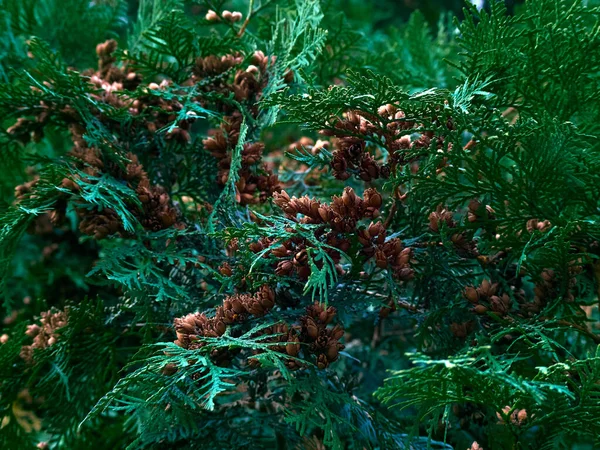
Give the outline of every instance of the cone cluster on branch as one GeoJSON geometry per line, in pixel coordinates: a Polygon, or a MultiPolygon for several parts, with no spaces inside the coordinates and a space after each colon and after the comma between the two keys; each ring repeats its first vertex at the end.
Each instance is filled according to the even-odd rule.
{"type": "Polygon", "coordinates": [[[21,357],[28,363],[32,363],[34,359],[34,351],[44,349],[55,344],[59,337],[58,330],[66,325],[68,317],[66,311],[47,311],[41,313],[40,324],[32,324],[27,327],[26,334],[33,339],[32,344],[22,346],[21,351],[21,357]]]}
{"type": "MultiPolygon", "coordinates": [[[[339,352],[345,348],[340,341],[344,334],[343,328],[338,324],[333,327],[329,326],[336,316],[336,308],[330,306],[326,307],[318,302],[305,308],[307,313],[299,318],[299,323],[292,325],[281,323],[264,330],[264,335],[278,335],[273,342],[282,344],[270,347],[274,350],[288,355],[294,358],[301,358],[306,361],[312,361],[320,369],[324,369],[339,358],[339,352]]],[[[290,370],[303,368],[302,362],[296,359],[288,359],[285,363],[290,370]]],[[[249,363],[254,364],[254,357],[249,363]]]]}
{"type": "Polygon", "coordinates": [[[527,231],[531,233],[535,231],[545,232],[546,231],[551,227],[551,223],[547,220],[546,220],[531,219],[527,221],[526,226],[527,231]]]}
{"type": "Polygon", "coordinates": [[[328,326],[333,320],[336,314],[336,309],[330,306],[326,307],[320,303],[316,303],[306,308],[306,315],[300,318],[300,322],[302,326],[301,341],[308,343],[310,351],[316,358],[316,364],[319,369],[324,369],[332,362],[337,361],[340,351],[344,349],[344,345],[339,342],[344,334],[344,330],[339,325],[329,328],[328,326]]]}
{"type": "Polygon", "coordinates": [[[484,315],[487,311],[491,311],[501,316],[505,316],[511,309],[512,301],[509,295],[506,293],[499,295],[499,283],[492,283],[485,278],[477,288],[470,286],[466,287],[463,295],[470,303],[474,305],[473,310],[476,314],[484,315]]]}
{"type": "Polygon", "coordinates": [[[542,311],[547,304],[561,296],[567,302],[571,302],[575,299],[572,290],[577,286],[577,275],[583,271],[583,266],[577,261],[571,261],[567,273],[567,279],[564,286],[554,270],[548,269],[543,270],[535,284],[533,301],[527,301],[525,295],[519,295],[518,298],[520,311],[523,316],[528,317],[535,315],[542,311]]]}
{"type": "MultiPolygon", "coordinates": [[[[451,241],[458,253],[467,257],[478,256],[479,253],[476,246],[476,243],[471,239],[466,231],[451,231],[459,225],[454,218],[454,213],[442,205],[438,205],[435,211],[431,212],[428,217],[429,223],[429,229],[436,234],[444,231],[448,233],[451,241]]],[[[469,209],[469,218],[473,217],[476,218],[473,212],[469,209]]]]}
{"type": "MultiPolygon", "coordinates": [[[[64,212],[61,208],[38,215],[32,220],[28,228],[28,233],[40,236],[48,236],[53,233],[55,226],[59,226],[64,218],[64,212]]],[[[35,195],[35,188],[39,181],[39,177],[37,174],[31,173],[32,179],[22,184],[15,187],[14,195],[16,204],[30,197],[35,195]]]]}
{"type": "MultiPolygon", "coordinates": [[[[262,330],[263,335],[278,335],[269,342],[275,343],[272,349],[296,358],[303,349],[305,359],[314,358],[316,366],[322,369],[338,358],[339,351],[345,347],[339,342],[345,331],[339,326],[329,327],[336,314],[336,309],[316,303],[306,308],[306,315],[300,317],[299,324],[290,326],[284,322],[262,330]]],[[[255,295],[243,294],[235,294],[225,298],[222,305],[217,308],[214,316],[209,318],[203,313],[193,313],[174,320],[174,326],[177,336],[176,345],[191,350],[201,349],[207,344],[201,338],[222,336],[226,331],[228,326],[246,323],[250,317],[261,317],[268,313],[275,305],[275,292],[265,284],[255,295]]],[[[231,353],[223,349],[211,351],[211,357],[218,364],[229,364],[232,357],[231,353]]],[[[297,369],[302,366],[294,359],[288,359],[285,364],[291,369],[297,369]]],[[[256,364],[256,360],[251,358],[249,364],[256,364]]]]}
{"type": "MultiPolygon", "coordinates": [[[[257,142],[251,143],[247,142],[243,146],[241,153],[241,167],[238,173],[239,179],[236,183],[236,200],[243,205],[263,203],[275,193],[281,189],[278,177],[272,172],[272,168],[267,165],[260,166],[264,149],[264,144],[257,142]]],[[[235,112],[230,116],[225,116],[220,128],[210,132],[211,136],[203,141],[205,149],[211,153],[217,160],[219,170],[217,176],[218,183],[223,186],[227,183],[230,173],[231,160],[233,152],[238,143],[242,118],[240,113],[235,112]]]]}
{"type": "MultiPolygon", "coordinates": [[[[110,162],[106,164],[100,159],[97,152],[86,148],[82,148],[77,145],[71,153],[76,162],[76,167],[82,172],[94,177],[98,177],[107,172],[115,178],[120,180],[134,191],[141,207],[131,204],[131,212],[144,228],[153,231],[158,231],[175,225],[178,218],[178,212],[172,204],[168,193],[160,186],[151,184],[147,174],[143,169],[136,155],[131,153],[127,154],[129,161],[124,170],[118,165],[110,162]]],[[[96,208],[91,209],[83,204],[76,209],[81,220],[79,228],[82,233],[93,236],[97,239],[102,239],[116,233],[125,234],[121,219],[113,209],[107,208],[100,210],[96,208]]],[[[78,175],[70,179],[64,179],[62,183],[64,187],[75,192],[79,192],[81,180],[78,175]]]]}
{"type": "MultiPolygon", "coordinates": [[[[315,303],[306,307],[306,314],[299,318],[299,323],[290,326],[284,322],[266,329],[264,334],[279,334],[274,341],[282,343],[271,348],[295,358],[297,357],[307,361],[312,361],[320,369],[324,369],[339,358],[339,352],[345,348],[340,341],[344,334],[343,328],[338,324],[333,327],[329,326],[335,318],[337,312],[335,308],[331,306],[327,307],[319,303],[315,303]]],[[[290,369],[298,369],[304,367],[300,360],[288,359],[285,364],[290,369]]]]}
{"type": "MultiPolygon", "coordinates": [[[[68,125],[74,145],[70,155],[77,161],[76,168],[85,174],[96,177],[106,173],[123,180],[135,191],[142,205],[142,212],[132,206],[132,210],[146,229],[159,230],[175,225],[177,214],[166,191],[162,187],[152,184],[134,154],[126,154],[131,161],[125,172],[116,165],[105,161],[100,150],[89,146],[83,137],[87,130],[81,125],[78,113],[71,108],[42,102],[35,120],[23,118],[7,130],[12,134],[22,136],[25,141],[33,137],[40,139],[43,135],[43,129],[51,116],[57,116],[68,125]]],[[[142,85],[142,77],[126,64],[115,66],[116,41],[110,40],[97,45],[98,69],[83,72],[97,89],[91,96],[93,100],[108,107],[121,108],[126,107],[135,119],[134,126],[145,130],[150,141],[154,140],[157,131],[176,121],[177,126],[164,135],[166,139],[175,139],[187,144],[191,140],[189,130],[195,116],[192,111],[184,121],[178,117],[183,106],[176,95],[170,96],[168,100],[153,93],[171,88],[171,81],[165,80],[159,84],[149,83],[146,88],[146,95],[140,95],[133,99],[122,93],[123,89],[136,90],[142,85]]],[[[226,98],[232,93],[237,102],[246,102],[251,113],[258,115],[257,103],[268,80],[268,67],[276,61],[258,50],[251,58],[251,64],[244,69],[237,69],[231,81],[228,73],[242,64],[244,58],[240,55],[210,56],[196,60],[190,79],[181,86],[194,85],[205,77],[216,77],[202,89],[222,93],[226,98]]],[[[273,193],[280,190],[279,180],[270,166],[262,164],[263,144],[259,142],[247,142],[242,149],[242,164],[238,175],[236,199],[243,204],[265,202],[273,193]]],[[[222,102],[221,107],[226,114],[219,129],[213,130],[212,136],[204,141],[205,148],[218,160],[219,170],[216,181],[224,186],[229,176],[232,154],[238,142],[242,119],[240,111],[229,103],[222,102]]],[[[81,231],[100,239],[122,231],[122,224],[114,211],[108,209],[100,210],[83,204],[78,210],[81,217],[81,231]]],[[[98,118],[108,127],[116,127],[114,131],[122,132],[119,125],[97,110],[98,118]]],[[[63,180],[63,187],[75,191],[79,189],[76,177],[63,180]]],[[[22,195],[30,186],[24,184],[16,193],[22,195]]],[[[197,101],[201,106],[203,101],[198,97],[197,101]]]]}
{"type": "MultiPolygon", "coordinates": [[[[101,152],[98,148],[88,146],[84,136],[87,131],[79,122],[79,117],[73,110],[43,102],[41,110],[35,123],[44,125],[51,114],[57,114],[67,123],[74,146],[69,154],[72,159],[75,175],[62,181],[62,187],[76,193],[80,191],[82,182],[94,184],[94,179],[106,174],[122,181],[136,193],[141,206],[130,205],[132,213],[146,229],[157,231],[175,225],[178,215],[167,192],[160,186],[152,184],[135,154],[129,153],[125,156],[130,160],[124,167],[112,161],[105,161],[101,152]]],[[[99,58],[98,70],[94,72],[88,71],[87,75],[98,90],[92,97],[97,101],[116,107],[121,107],[128,101],[126,96],[117,96],[114,92],[129,88],[136,88],[141,81],[141,77],[127,69],[114,66],[115,59],[113,55],[117,46],[116,41],[110,40],[97,46],[96,50],[99,58]]],[[[79,230],[99,240],[116,233],[123,233],[123,225],[117,213],[111,208],[98,209],[98,207],[80,201],[75,207],[80,219],[79,230]]],[[[58,203],[58,208],[49,215],[56,226],[65,216],[66,201],[58,203]]],[[[35,184],[36,179],[16,188],[17,202],[24,197],[35,184]]],[[[153,122],[154,127],[164,126],[177,116],[170,117],[156,118],[159,123],[153,122]]],[[[20,121],[12,128],[11,133],[18,133],[17,128],[33,123],[20,121]]],[[[178,105],[162,105],[161,111],[178,109],[178,105]]],[[[110,127],[111,123],[98,111],[99,118],[110,127]]],[[[142,109],[150,105],[142,105],[136,99],[138,109],[142,109]]],[[[135,107],[129,111],[134,114],[139,111],[135,107]]]]}
{"type": "MultiPolygon", "coordinates": [[[[238,173],[239,179],[236,183],[236,199],[243,205],[259,203],[264,203],[275,192],[280,190],[279,178],[273,172],[273,167],[262,163],[264,144],[257,142],[246,142],[242,148],[241,157],[241,167],[238,173]]],[[[269,79],[267,70],[270,64],[275,62],[274,58],[268,58],[262,51],[257,51],[252,55],[251,64],[244,70],[238,68],[232,82],[228,83],[225,76],[222,82],[217,84],[217,90],[225,95],[232,94],[237,101],[247,103],[250,111],[254,116],[258,115],[256,103],[260,99],[269,79]]],[[[238,144],[240,131],[242,123],[242,116],[240,111],[224,104],[223,108],[229,114],[223,117],[220,127],[209,132],[210,137],[203,140],[204,147],[218,162],[217,182],[224,186],[229,178],[233,152],[238,144]]],[[[219,59],[212,57],[201,58],[196,61],[195,76],[201,76],[207,74],[220,75],[239,65],[241,61],[240,56],[228,55],[219,59]]]]}
{"type": "MultiPolygon", "coordinates": [[[[420,132],[419,138],[414,139],[410,136],[421,128],[420,124],[406,117],[405,113],[392,104],[388,104],[380,107],[377,114],[371,114],[364,111],[349,111],[330,128],[321,131],[322,135],[334,137],[333,143],[335,147],[332,160],[330,165],[334,176],[341,180],[346,180],[353,175],[367,183],[380,178],[387,178],[400,167],[417,160],[418,150],[428,148],[434,143],[438,148],[442,148],[444,140],[443,136],[436,137],[431,131],[420,132]],[[378,162],[379,157],[375,154],[371,154],[368,150],[369,142],[384,146],[390,157],[387,163],[378,162]]],[[[450,121],[447,126],[451,130],[453,125],[450,121]]]]}
{"type": "MultiPolygon", "coordinates": [[[[373,188],[366,189],[361,199],[351,188],[346,188],[341,196],[334,196],[329,204],[323,203],[306,196],[298,198],[289,196],[285,191],[274,194],[274,203],[286,214],[287,218],[299,223],[323,226],[315,230],[315,237],[326,245],[325,250],[334,262],[338,273],[342,274],[343,270],[340,264],[342,252],[348,252],[356,240],[360,245],[360,253],[366,261],[373,260],[378,268],[389,268],[399,280],[411,280],[415,274],[410,265],[412,250],[403,246],[398,238],[387,239],[385,226],[380,222],[373,222],[367,227],[359,227],[359,222],[365,219],[375,219],[379,217],[382,204],[382,196],[373,188]]],[[[275,273],[280,276],[288,276],[295,273],[302,279],[307,279],[311,272],[309,259],[314,245],[305,238],[299,236],[284,241],[279,244],[274,240],[265,238],[250,244],[249,249],[257,254],[272,247],[265,255],[276,257],[275,273]]],[[[318,267],[323,261],[315,261],[318,267]]]]}
{"type": "Polygon", "coordinates": [[[209,318],[203,313],[193,313],[183,317],[175,319],[174,324],[177,335],[176,344],[187,349],[197,349],[203,347],[204,343],[199,338],[204,337],[218,337],[223,335],[229,325],[243,323],[251,316],[260,317],[272,309],[275,304],[275,293],[269,286],[265,285],[254,295],[244,294],[236,294],[225,298],[222,305],[216,308],[215,315],[209,318]]]}
{"type": "Polygon", "coordinates": [[[528,415],[525,409],[513,409],[509,406],[505,406],[501,412],[503,413],[497,412],[498,424],[505,424],[509,423],[516,426],[520,426],[526,423],[528,419],[528,415]]]}

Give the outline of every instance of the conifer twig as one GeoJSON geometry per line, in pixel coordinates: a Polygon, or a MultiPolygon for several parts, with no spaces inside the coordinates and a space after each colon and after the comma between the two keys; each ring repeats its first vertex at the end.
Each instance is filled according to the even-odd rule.
{"type": "Polygon", "coordinates": [[[577,329],[578,330],[593,340],[596,344],[600,344],[600,335],[595,334],[586,328],[580,325],[576,324],[573,323],[566,320],[559,320],[558,323],[562,325],[564,325],[568,327],[577,329]]]}
{"type": "Polygon", "coordinates": [[[254,0],[250,0],[249,5],[248,12],[247,16],[242,25],[238,33],[237,37],[242,37],[248,25],[253,13],[254,0]]]}
{"type": "Polygon", "coordinates": [[[387,217],[384,223],[384,228],[388,228],[391,222],[392,221],[397,209],[397,201],[394,197],[393,202],[387,217]]]}

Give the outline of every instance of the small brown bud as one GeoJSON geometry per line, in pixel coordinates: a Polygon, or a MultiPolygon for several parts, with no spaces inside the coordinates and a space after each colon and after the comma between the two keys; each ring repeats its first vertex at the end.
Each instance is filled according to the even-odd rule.
{"type": "Polygon", "coordinates": [[[318,328],[316,324],[312,318],[308,318],[307,320],[306,327],[306,332],[309,338],[313,340],[317,338],[319,332],[318,328]]]}
{"type": "Polygon", "coordinates": [[[465,290],[463,294],[466,299],[470,302],[474,304],[478,302],[479,299],[479,295],[476,289],[472,286],[468,286],[465,290]]]}
{"type": "Polygon", "coordinates": [[[337,346],[337,342],[333,341],[327,348],[326,353],[327,359],[331,362],[337,360],[339,353],[337,346]]]}
{"type": "Polygon", "coordinates": [[[317,360],[317,367],[322,370],[323,369],[325,369],[329,364],[329,362],[325,354],[320,354],[317,360]]]}
{"type": "Polygon", "coordinates": [[[275,270],[275,273],[279,276],[285,276],[290,274],[294,267],[293,263],[291,261],[288,260],[279,262],[275,270]]]}
{"type": "Polygon", "coordinates": [[[415,273],[413,269],[407,268],[402,268],[397,272],[397,276],[400,280],[409,281],[413,279],[415,275],[415,273]]]}
{"type": "Polygon", "coordinates": [[[226,329],[226,324],[222,321],[218,321],[215,325],[215,330],[219,335],[223,335],[225,333],[226,329]]]}
{"type": "Polygon", "coordinates": [[[331,337],[332,339],[337,340],[341,339],[344,334],[344,330],[340,325],[336,325],[331,331],[331,337]]]}
{"type": "Polygon", "coordinates": [[[205,18],[207,21],[214,22],[219,21],[220,19],[218,15],[215,11],[211,10],[209,10],[206,15],[205,18]]]}
{"type": "Polygon", "coordinates": [[[35,337],[39,332],[40,331],[40,327],[36,324],[31,324],[33,325],[28,325],[25,334],[31,337],[35,337]]]}
{"type": "Polygon", "coordinates": [[[329,222],[331,218],[331,211],[328,207],[322,206],[318,208],[318,213],[323,222],[329,222]]]}
{"type": "MultiPolygon", "coordinates": [[[[294,81],[294,72],[291,70],[287,70],[284,75],[284,82],[287,84],[292,83],[290,82],[294,81]]],[[[313,153],[315,153],[314,150],[313,148],[313,153]]]]}
{"type": "Polygon", "coordinates": [[[306,265],[308,262],[308,254],[306,250],[307,249],[302,249],[300,252],[296,253],[295,257],[294,258],[294,263],[298,264],[299,265],[306,265]]]}
{"type": "Polygon", "coordinates": [[[354,207],[356,202],[356,194],[355,194],[353,189],[348,187],[344,189],[344,191],[342,197],[343,202],[346,207],[354,207]]]}
{"type": "Polygon", "coordinates": [[[479,315],[482,315],[486,313],[488,309],[486,306],[482,305],[478,305],[473,308],[473,310],[474,312],[479,315]]]}
{"type": "Polygon", "coordinates": [[[381,207],[383,200],[382,196],[374,189],[367,189],[364,193],[364,197],[365,201],[368,205],[369,206],[378,209],[381,207]]]}
{"type": "Polygon", "coordinates": [[[231,305],[234,312],[238,314],[245,312],[245,309],[242,303],[239,299],[235,298],[231,300],[231,305]]]}
{"type": "Polygon", "coordinates": [[[291,343],[291,342],[285,345],[286,353],[291,356],[297,356],[300,350],[300,344],[298,343],[291,343]]]}
{"type": "Polygon", "coordinates": [[[172,375],[177,372],[177,366],[174,364],[167,364],[162,368],[161,373],[168,376],[172,375]]]}
{"type": "Polygon", "coordinates": [[[227,263],[225,263],[220,266],[219,271],[221,274],[227,277],[231,277],[233,273],[233,272],[229,264],[227,263]]]}
{"type": "Polygon", "coordinates": [[[377,267],[384,269],[387,268],[388,264],[387,258],[385,254],[382,250],[378,249],[375,254],[375,258],[377,267]]]}

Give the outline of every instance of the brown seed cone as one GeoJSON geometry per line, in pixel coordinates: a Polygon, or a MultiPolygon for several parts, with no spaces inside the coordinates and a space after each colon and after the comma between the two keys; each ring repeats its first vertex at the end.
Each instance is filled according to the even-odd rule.
{"type": "Polygon", "coordinates": [[[286,276],[290,274],[294,268],[294,265],[292,261],[286,260],[284,261],[280,261],[277,266],[275,270],[275,273],[279,276],[286,276]]]}
{"type": "Polygon", "coordinates": [[[34,324],[28,326],[26,333],[28,336],[33,338],[33,344],[22,346],[20,356],[28,363],[32,363],[35,350],[44,349],[55,344],[60,337],[57,331],[61,328],[67,325],[68,317],[68,311],[51,311],[41,312],[40,325],[34,324]]]}
{"type": "Polygon", "coordinates": [[[446,209],[441,205],[436,208],[436,210],[429,215],[429,228],[434,232],[439,232],[443,223],[448,228],[452,228],[456,227],[456,223],[453,219],[453,215],[450,211],[446,209]]]}
{"type": "Polygon", "coordinates": [[[113,209],[105,209],[101,211],[93,210],[90,211],[84,210],[84,215],[82,220],[79,225],[79,229],[82,233],[93,236],[97,240],[103,239],[110,235],[114,234],[121,230],[121,220],[113,209]]]}
{"type": "Polygon", "coordinates": [[[464,297],[471,303],[475,304],[478,303],[479,299],[479,295],[477,289],[476,290],[473,286],[470,286],[466,287],[463,293],[464,297]]]}

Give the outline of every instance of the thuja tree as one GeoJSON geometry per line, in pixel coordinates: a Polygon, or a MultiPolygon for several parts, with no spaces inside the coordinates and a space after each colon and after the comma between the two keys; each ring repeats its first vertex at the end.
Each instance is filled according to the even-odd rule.
{"type": "Polygon", "coordinates": [[[337,1],[156,1],[4,1],[0,1],[3,27],[0,56],[0,133],[3,206],[0,218],[0,272],[4,314],[0,348],[0,441],[2,448],[295,449],[587,449],[600,445],[600,340],[597,311],[600,276],[600,10],[592,1],[530,0],[512,16],[501,1],[482,11],[468,5],[461,23],[444,17],[434,33],[418,12],[400,29],[382,31],[342,15],[337,1]]]}

